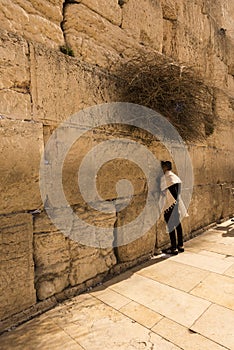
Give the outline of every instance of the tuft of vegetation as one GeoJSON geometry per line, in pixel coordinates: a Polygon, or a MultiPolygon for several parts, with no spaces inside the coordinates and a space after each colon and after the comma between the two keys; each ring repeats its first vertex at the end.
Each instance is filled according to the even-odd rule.
{"type": "Polygon", "coordinates": [[[63,45],[65,46],[60,46],[60,51],[65,54],[69,56],[75,57],[74,52],[70,47],[63,45]]]}
{"type": "Polygon", "coordinates": [[[162,57],[158,57],[146,55],[140,55],[126,62],[120,62],[114,73],[121,79],[122,83],[120,89],[120,97],[122,101],[136,103],[150,108],[158,112],[168,119],[177,128],[183,139],[188,140],[201,139],[213,133],[214,129],[213,94],[213,89],[207,86],[193,67],[189,67],[185,65],[180,65],[168,60],[167,61],[162,57]]]}

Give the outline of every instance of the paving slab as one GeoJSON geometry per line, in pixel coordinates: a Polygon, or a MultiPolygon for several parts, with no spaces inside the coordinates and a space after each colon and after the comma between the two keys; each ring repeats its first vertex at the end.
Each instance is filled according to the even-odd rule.
{"type": "Polygon", "coordinates": [[[127,298],[124,296],[114,291],[109,289],[106,289],[101,292],[93,292],[92,295],[94,296],[98,299],[102,301],[106,304],[113,307],[113,308],[118,310],[123,306],[131,302],[131,299],[127,298]]]}
{"type": "Polygon", "coordinates": [[[0,346],[1,350],[87,350],[176,350],[180,349],[191,350],[234,350],[233,328],[234,320],[233,292],[234,262],[234,237],[224,236],[225,232],[217,231],[213,229],[185,244],[186,252],[173,257],[157,256],[145,263],[117,276],[88,292],[73,298],[62,303],[53,309],[9,332],[4,333],[0,338],[0,346]]]}
{"type": "Polygon", "coordinates": [[[53,321],[57,324],[73,339],[82,346],[83,349],[90,350],[113,350],[123,350],[146,349],[144,350],[158,349],[157,344],[161,344],[161,349],[178,349],[178,347],[163,339],[159,335],[155,338],[156,342],[152,344],[151,332],[146,328],[109,306],[105,304],[93,296],[92,298],[83,299],[81,304],[78,300],[79,307],[73,302],[57,314],[53,313],[53,321]],[[68,307],[73,315],[72,317],[66,312],[68,307]]]}
{"type": "Polygon", "coordinates": [[[142,325],[150,329],[151,328],[158,322],[163,318],[163,316],[140,304],[132,301],[128,304],[120,308],[120,311],[124,314],[137,322],[142,325]]]}
{"type": "Polygon", "coordinates": [[[210,273],[207,277],[200,282],[190,293],[210,301],[217,304],[221,305],[234,310],[234,282],[232,277],[220,275],[214,273],[210,273]]]}
{"type": "Polygon", "coordinates": [[[164,338],[172,342],[181,348],[185,350],[224,350],[224,347],[210,340],[199,334],[195,333],[173,321],[166,318],[164,318],[153,327],[151,330],[160,335],[164,338]]]}
{"type": "Polygon", "coordinates": [[[171,259],[174,261],[199,268],[205,270],[222,274],[223,273],[230,267],[231,267],[232,263],[231,261],[227,261],[223,259],[219,259],[212,257],[199,254],[200,255],[193,253],[189,252],[185,252],[185,253],[174,256],[171,259]]]}
{"type": "Polygon", "coordinates": [[[162,315],[172,319],[183,325],[188,326],[192,325],[195,320],[207,309],[210,304],[210,302],[186,293],[158,282],[136,274],[127,279],[110,286],[110,288],[136,302],[141,304],[162,315]]]}
{"type": "Polygon", "coordinates": [[[157,264],[144,268],[137,273],[140,275],[152,279],[175,288],[181,290],[188,292],[192,289],[210,273],[202,269],[196,268],[192,266],[179,263],[168,259],[169,260],[162,261],[157,264]]]}
{"type": "Polygon", "coordinates": [[[234,311],[228,309],[218,305],[213,304],[194,324],[190,329],[196,332],[231,350],[234,350],[234,334],[233,330],[234,320],[234,311]]]}
{"type": "Polygon", "coordinates": [[[234,277],[234,263],[231,267],[226,270],[224,274],[231,277],[234,277]]]}
{"type": "Polygon", "coordinates": [[[1,350],[52,350],[61,350],[61,343],[63,350],[83,350],[82,347],[63,330],[50,319],[48,318],[37,318],[27,323],[8,333],[3,334],[0,339],[0,346],[1,350]]]}

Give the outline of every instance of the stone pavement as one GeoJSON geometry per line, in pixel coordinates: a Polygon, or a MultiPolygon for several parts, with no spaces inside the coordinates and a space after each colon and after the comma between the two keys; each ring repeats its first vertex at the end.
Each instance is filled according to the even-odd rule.
{"type": "Polygon", "coordinates": [[[5,334],[0,337],[0,350],[7,350],[104,350],[174,350],[178,349],[193,350],[209,350],[234,349],[234,230],[228,231],[224,229],[212,229],[185,243],[186,251],[176,256],[171,257],[163,255],[156,256],[150,261],[134,268],[116,277],[85,294],[80,295],[59,305],[59,306],[5,334]]]}

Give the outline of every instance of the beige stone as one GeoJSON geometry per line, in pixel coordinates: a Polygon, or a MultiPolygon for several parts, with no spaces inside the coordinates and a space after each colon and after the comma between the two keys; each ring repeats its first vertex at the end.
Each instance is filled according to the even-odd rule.
{"type": "MultiPolygon", "coordinates": [[[[156,240],[156,235],[155,226],[153,226],[150,230],[131,242],[124,245],[118,245],[118,227],[116,230],[116,239],[117,247],[116,252],[118,257],[118,261],[120,262],[124,262],[134,260],[142,256],[149,256],[153,254],[156,240]]],[[[123,235],[126,235],[125,238],[121,237],[121,242],[123,238],[126,241],[130,238],[126,236],[129,234],[127,227],[123,235]]],[[[136,231],[131,233],[132,234],[134,234],[139,231],[139,226],[136,226],[136,231]]],[[[120,224],[123,224],[122,220],[120,224]]]]}
{"type": "Polygon", "coordinates": [[[101,292],[103,293],[98,293],[98,295],[94,292],[91,294],[106,304],[118,310],[126,305],[130,303],[131,300],[114,291],[107,289],[103,291],[101,292]]]}
{"type": "MultiPolygon", "coordinates": [[[[30,79],[29,65],[28,56],[29,52],[27,42],[20,37],[12,34],[7,33],[1,30],[0,41],[0,71],[1,75],[0,88],[3,89],[10,89],[10,88],[26,93],[29,87],[30,79]]],[[[2,114],[4,112],[1,110],[2,114]]]]}
{"type": "Polygon", "coordinates": [[[1,110],[4,115],[9,116],[15,119],[31,119],[31,103],[30,96],[29,94],[21,93],[11,90],[3,90],[1,91],[0,92],[0,106],[1,110]]]}
{"type": "Polygon", "coordinates": [[[70,47],[74,50],[75,55],[81,59],[87,62],[107,68],[109,68],[120,59],[120,55],[128,57],[134,54],[138,50],[140,49],[140,45],[136,42],[120,28],[114,25],[96,13],[93,12],[85,6],[81,4],[72,4],[66,7],[65,15],[64,30],[66,41],[70,47]]]}
{"type": "Polygon", "coordinates": [[[136,0],[129,0],[123,7],[123,16],[121,28],[123,28],[126,32],[134,37],[137,41],[158,51],[161,52],[162,48],[162,37],[163,33],[162,28],[162,10],[161,6],[160,1],[153,1],[145,0],[140,2],[136,0]]]}
{"type": "Polygon", "coordinates": [[[28,349],[32,348],[37,349],[49,350],[52,348],[56,350],[61,349],[61,343],[64,350],[82,350],[82,347],[75,341],[64,331],[49,318],[39,318],[29,321],[28,323],[24,324],[18,328],[14,333],[10,332],[5,333],[1,338],[1,347],[5,350],[10,350],[14,345],[14,349],[19,350],[23,348],[28,349]]]}
{"type": "Polygon", "coordinates": [[[217,260],[216,258],[205,256],[200,255],[198,260],[197,258],[197,254],[192,253],[188,252],[183,253],[185,254],[181,254],[172,258],[174,261],[182,263],[188,265],[192,266],[212,272],[220,273],[224,273],[232,264],[232,262],[230,262],[223,260],[217,260]]]}
{"type": "Polygon", "coordinates": [[[234,321],[234,312],[221,306],[214,304],[199,318],[191,328],[191,330],[199,333],[204,336],[229,349],[233,348],[234,338],[232,329],[232,325],[234,321]]]}
{"type": "Polygon", "coordinates": [[[120,7],[118,4],[118,0],[108,0],[104,2],[106,3],[96,0],[82,0],[78,2],[83,4],[93,11],[97,13],[114,24],[120,26],[121,24],[122,16],[122,12],[120,7]]]}
{"type": "Polygon", "coordinates": [[[111,96],[115,96],[116,88],[114,80],[110,82],[105,75],[101,74],[99,70],[92,69],[87,65],[81,63],[77,60],[63,54],[48,50],[39,45],[34,45],[30,50],[32,89],[33,115],[35,120],[39,120],[48,125],[56,126],[63,121],[67,120],[71,116],[86,107],[107,102],[111,96]]]}
{"type": "Polygon", "coordinates": [[[144,277],[136,274],[125,280],[121,281],[110,287],[113,290],[136,302],[141,304],[160,314],[169,318],[185,326],[190,327],[194,322],[207,308],[211,303],[198,297],[195,297],[184,292],[153,280],[144,277]]]}
{"type": "Polygon", "coordinates": [[[59,325],[75,340],[84,348],[89,349],[101,350],[102,348],[117,350],[119,349],[124,350],[142,348],[142,346],[147,350],[151,349],[153,343],[159,348],[167,350],[175,350],[178,348],[155,334],[149,335],[149,330],[138,323],[134,322],[124,315],[105,304],[94,298],[81,302],[77,310],[77,304],[71,305],[69,314],[61,311],[59,315],[52,318],[55,323],[59,322],[59,325]]]}
{"type": "Polygon", "coordinates": [[[191,294],[201,297],[212,302],[230,309],[234,310],[234,292],[233,279],[230,277],[217,275],[212,273],[200,282],[191,292],[191,294]]]}
{"type": "Polygon", "coordinates": [[[99,274],[107,273],[110,268],[116,263],[116,259],[112,251],[108,255],[104,256],[101,255],[98,249],[93,249],[93,254],[82,258],[76,257],[71,263],[70,273],[69,276],[70,284],[73,285],[79,284],[92,278],[93,278],[99,274]]]}
{"type": "Polygon", "coordinates": [[[39,177],[40,159],[43,145],[42,136],[42,125],[39,123],[11,120],[5,119],[1,119],[0,123],[1,143],[1,168],[2,176],[0,196],[1,207],[0,212],[3,213],[8,213],[25,210],[35,209],[41,206],[41,199],[39,185],[38,181],[39,177]]]}
{"type": "Polygon", "coordinates": [[[182,326],[175,322],[166,318],[162,320],[151,329],[164,338],[172,342],[181,348],[187,350],[198,350],[202,349],[207,350],[211,349],[218,350],[224,350],[224,348],[216,343],[204,337],[199,334],[191,332],[187,328],[182,326]]]}
{"type": "Polygon", "coordinates": [[[142,325],[148,328],[152,327],[163,318],[163,316],[142,305],[137,303],[133,301],[132,301],[126,305],[121,307],[120,310],[123,313],[127,316],[131,318],[142,325]]]}
{"type": "Polygon", "coordinates": [[[49,233],[34,234],[34,250],[35,272],[35,279],[37,291],[37,295],[40,300],[45,299],[56,293],[60,292],[68,286],[69,282],[68,278],[70,265],[69,245],[68,241],[62,233],[53,232],[49,233]]]}
{"type": "Polygon", "coordinates": [[[1,19],[1,27],[7,31],[16,33],[23,36],[29,40],[38,41],[46,45],[53,47],[58,47],[58,45],[62,45],[64,41],[62,31],[60,27],[60,23],[62,20],[62,8],[63,2],[62,0],[40,1],[35,0],[31,1],[14,0],[11,1],[1,0],[0,7],[1,19]]]}
{"type": "Polygon", "coordinates": [[[58,230],[58,229],[53,223],[45,211],[41,211],[43,212],[34,215],[33,225],[33,229],[34,233],[53,232],[59,231],[58,230]]]}
{"type": "Polygon", "coordinates": [[[36,293],[34,287],[34,274],[33,251],[33,242],[32,219],[31,214],[17,214],[9,216],[1,216],[0,223],[1,251],[0,256],[1,262],[0,266],[1,274],[0,312],[0,319],[3,319],[24,310],[32,305],[36,303],[36,293]]]}
{"type": "Polygon", "coordinates": [[[231,277],[234,277],[234,264],[226,270],[224,274],[231,277]]]}
{"type": "Polygon", "coordinates": [[[163,19],[168,20],[177,20],[178,13],[177,15],[177,13],[176,2],[171,0],[161,0],[162,11],[163,15],[163,19]]]}
{"type": "Polygon", "coordinates": [[[138,272],[139,275],[150,278],[159,282],[166,284],[175,288],[181,290],[188,292],[198,284],[202,280],[208,275],[208,272],[203,270],[182,264],[176,263],[172,261],[165,261],[160,262],[153,265],[145,268],[138,272]],[[180,277],[183,276],[183,278],[180,277]]]}

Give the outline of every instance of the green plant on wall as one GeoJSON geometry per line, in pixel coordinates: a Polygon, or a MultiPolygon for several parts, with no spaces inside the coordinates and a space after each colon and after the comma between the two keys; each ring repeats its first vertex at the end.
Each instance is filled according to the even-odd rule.
{"type": "Polygon", "coordinates": [[[69,46],[62,45],[64,46],[60,46],[60,51],[65,54],[69,56],[75,57],[74,52],[69,46]]]}

